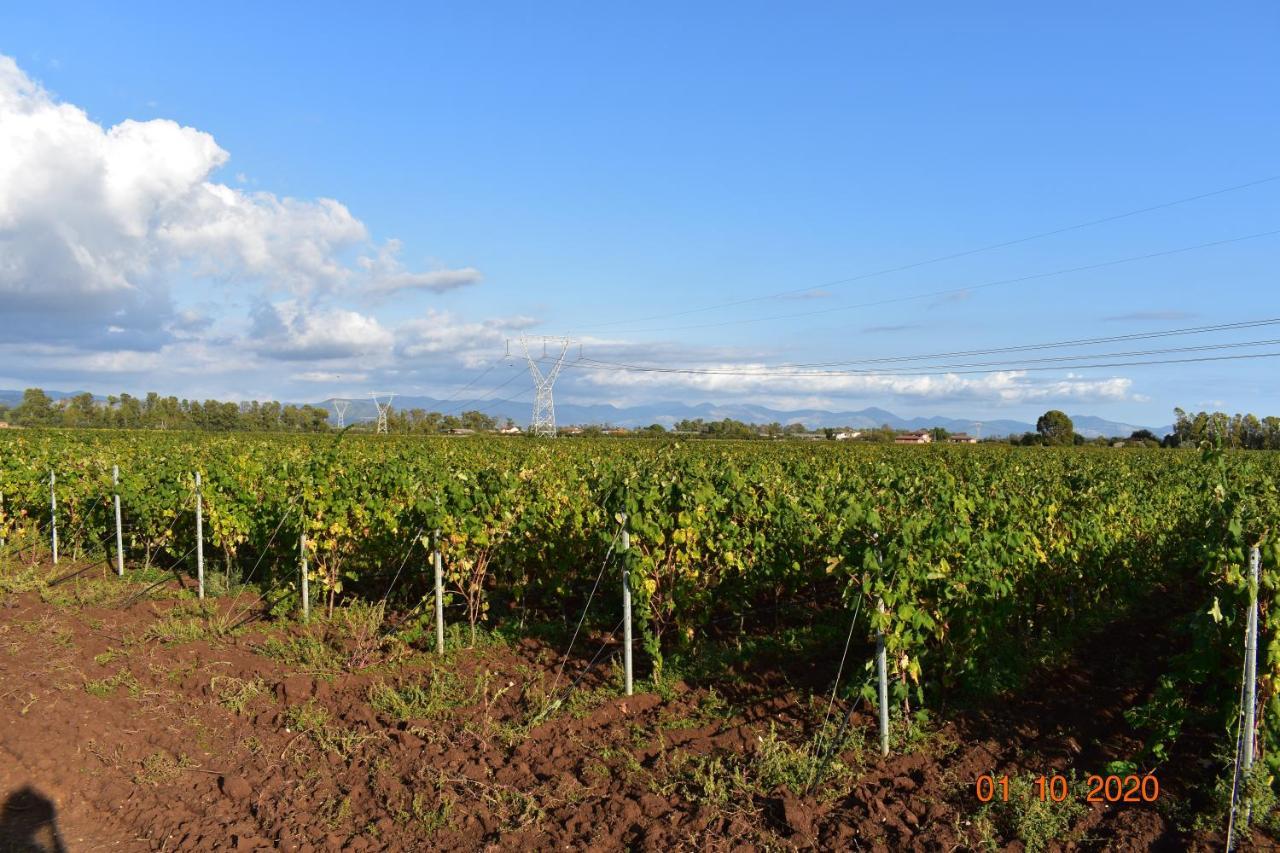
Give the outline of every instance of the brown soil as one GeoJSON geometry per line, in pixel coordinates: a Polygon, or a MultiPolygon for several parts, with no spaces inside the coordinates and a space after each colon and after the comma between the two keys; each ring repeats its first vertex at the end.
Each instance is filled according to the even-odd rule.
{"type": "MultiPolygon", "coordinates": [[[[0,598],[0,850],[94,850],[749,849],[965,850],[979,848],[984,830],[1002,849],[1022,849],[1022,842],[982,821],[973,783],[981,773],[1099,772],[1107,760],[1132,756],[1140,743],[1120,712],[1145,697],[1155,673],[1123,665],[1109,637],[1101,637],[1068,666],[1046,674],[1018,697],[981,714],[964,714],[902,744],[888,760],[853,743],[839,758],[853,770],[800,797],[765,772],[772,730],[785,742],[805,743],[822,711],[779,669],[727,681],[715,695],[704,685],[622,698],[608,667],[593,669],[563,707],[539,722],[562,652],[536,639],[458,651],[441,660],[412,650],[362,649],[323,626],[253,624],[228,636],[183,639],[182,626],[230,626],[239,613],[254,613],[254,598],[215,600],[213,617],[187,616],[192,606],[171,583],[126,606],[123,583],[96,570],[54,588],[0,598]],[[263,652],[267,639],[328,638],[341,652],[320,667],[339,670],[320,677],[263,652]],[[370,691],[381,684],[424,687],[408,719],[370,701],[370,691]]],[[[1166,806],[1192,783],[1185,768],[1159,771],[1165,801],[1158,805],[1088,806],[1048,849],[1221,849],[1221,838],[1179,835],[1166,806]]],[[[874,742],[873,716],[859,709],[850,728],[874,742]]],[[[1172,641],[1152,622],[1144,627],[1153,648],[1172,641]]],[[[570,660],[562,685],[584,670],[586,658],[570,660]]],[[[1127,626],[1126,649],[1139,642],[1127,626]]]]}

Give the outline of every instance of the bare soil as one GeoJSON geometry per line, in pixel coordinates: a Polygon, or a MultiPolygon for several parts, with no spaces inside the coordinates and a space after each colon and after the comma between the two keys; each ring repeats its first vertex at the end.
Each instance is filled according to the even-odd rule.
{"type": "MultiPolygon", "coordinates": [[[[856,708],[838,762],[810,792],[803,783],[813,766],[802,759],[825,706],[801,686],[820,668],[813,661],[738,673],[721,684],[677,684],[665,692],[620,696],[611,666],[596,666],[552,715],[540,717],[551,697],[585,670],[587,658],[571,658],[557,684],[562,648],[537,640],[491,641],[438,658],[426,651],[376,642],[321,618],[309,626],[252,620],[262,607],[254,595],[213,599],[202,612],[173,581],[130,603],[142,584],[127,584],[96,569],[57,585],[0,597],[0,850],[160,850],[685,849],[912,850],[1025,849],[1014,826],[1034,803],[983,807],[973,787],[979,774],[1099,773],[1106,761],[1133,757],[1142,744],[1121,713],[1147,696],[1158,671],[1158,650],[1176,642],[1156,619],[1122,628],[1126,650],[1147,642],[1154,663],[1119,652],[1115,636],[1101,635],[1066,665],[1045,672],[1018,697],[909,732],[900,724],[892,757],[879,758],[871,709],[856,708]]],[[[1169,817],[1204,768],[1187,763],[1158,770],[1163,792],[1157,804],[1079,805],[1045,849],[1118,850],[1222,850],[1221,834],[1185,834],[1169,817]]],[[[589,638],[587,657],[602,640],[589,638]]]]}

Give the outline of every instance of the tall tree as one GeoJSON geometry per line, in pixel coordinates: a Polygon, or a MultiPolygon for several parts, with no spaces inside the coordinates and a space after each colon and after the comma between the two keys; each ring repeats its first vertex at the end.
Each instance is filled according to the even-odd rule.
{"type": "Polygon", "coordinates": [[[1070,418],[1063,412],[1059,410],[1049,410],[1038,419],[1036,426],[1037,431],[1047,445],[1071,445],[1074,440],[1074,425],[1070,418]]]}

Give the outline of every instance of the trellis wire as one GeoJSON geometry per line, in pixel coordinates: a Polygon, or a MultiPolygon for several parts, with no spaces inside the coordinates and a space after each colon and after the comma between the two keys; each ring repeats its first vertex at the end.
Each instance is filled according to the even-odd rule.
{"type": "Polygon", "coordinates": [[[619,535],[625,524],[620,523],[614,533],[605,556],[602,562],[591,591],[585,604],[571,639],[557,670],[557,674],[550,692],[554,693],[557,688],[569,656],[584,623],[587,613],[601,582],[619,535]]]}
{"type": "Polygon", "coordinates": [[[415,544],[424,532],[424,526],[419,526],[413,535],[410,539],[401,561],[385,593],[381,598],[381,602],[385,603],[388,599],[412,552],[415,544]]]}

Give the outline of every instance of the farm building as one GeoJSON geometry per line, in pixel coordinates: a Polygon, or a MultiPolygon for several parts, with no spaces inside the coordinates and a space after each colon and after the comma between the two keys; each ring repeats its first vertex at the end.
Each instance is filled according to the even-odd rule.
{"type": "Polygon", "coordinates": [[[894,440],[896,444],[924,444],[932,442],[932,433],[926,430],[918,430],[916,431],[897,435],[894,440]]]}

